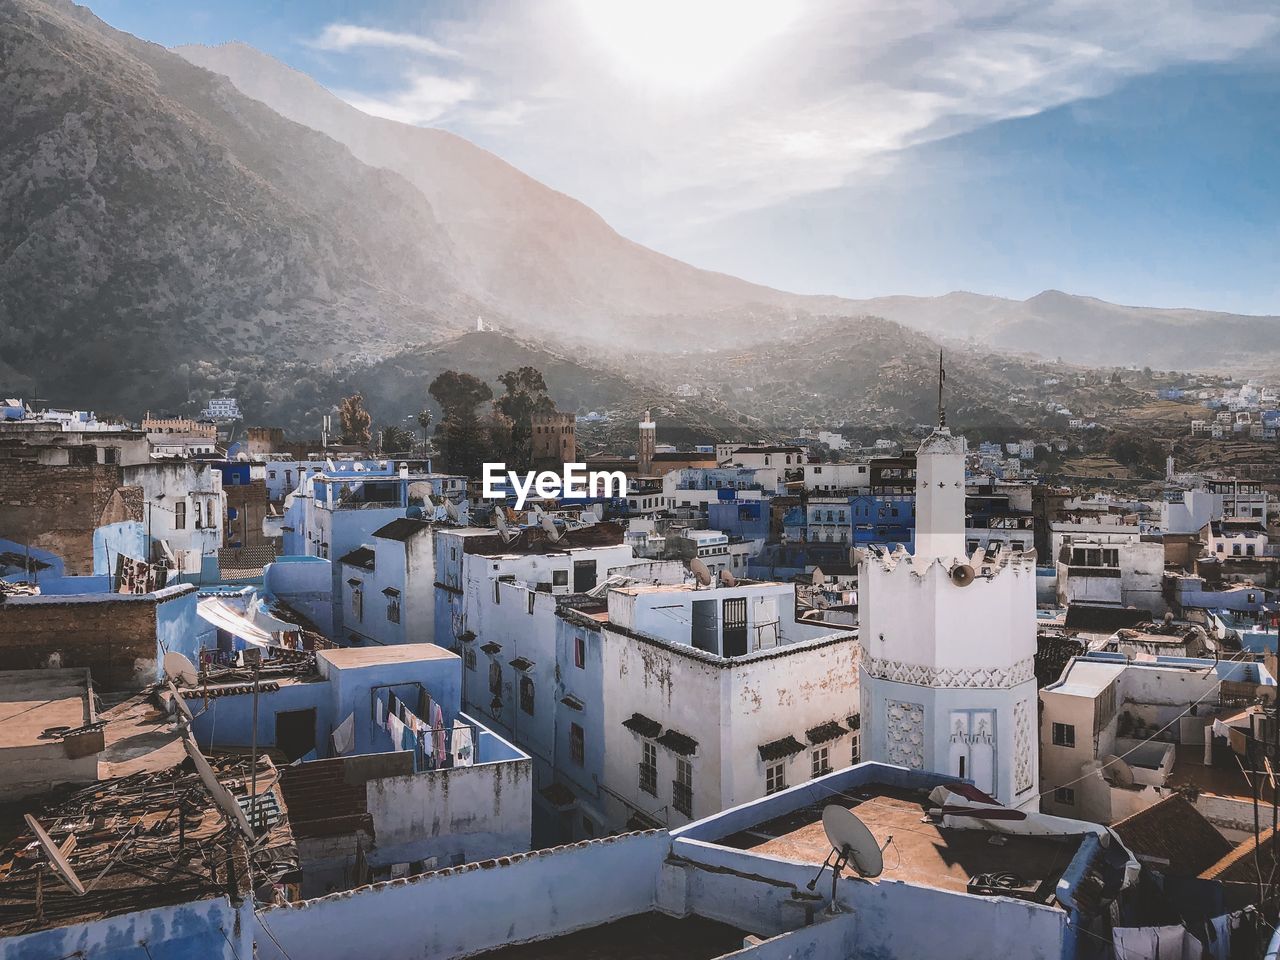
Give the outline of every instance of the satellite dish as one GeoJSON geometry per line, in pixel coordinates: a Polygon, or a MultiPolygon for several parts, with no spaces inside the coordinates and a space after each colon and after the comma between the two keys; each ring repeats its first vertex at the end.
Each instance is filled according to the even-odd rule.
{"type": "Polygon", "coordinates": [[[168,685],[174,703],[177,710],[183,717],[188,725],[194,723],[194,717],[184,698],[180,693],[172,680],[169,680],[168,685]]]}
{"type": "Polygon", "coordinates": [[[590,512],[593,517],[598,521],[603,519],[604,515],[604,504],[598,501],[592,505],[590,512]]]}
{"type": "Polygon", "coordinates": [[[826,577],[819,567],[815,566],[812,575],[811,581],[813,586],[823,586],[826,582],[826,577]]]}
{"type": "Polygon", "coordinates": [[[883,873],[883,860],[882,849],[867,826],[847,808],[837,804],[825,806],[822,817],[824,830],[835,852],[841,855],[846,862],[850,862],[862,877],[871,879],[883,873]]]}
{"type": "Polygon", "coordinates": [[[699,585],[704,587],[712,584],[712,576],[710,570],[700,558],[695,557],[690,560],[690,569],[699,585]]]}
{"type": "MultiPolygon", "coordinates": [[[[216,804],[230,820],[234,822],[248,841],[252,843],[254,839],[254,833],[244,812],[234,797],[218,780],[212,768],[189,733],[183,735],[183,744],[201,779],[216,804]]],[[[257,763],[256,757],[251,761],[257,763]]]]}
{"type": "Polygon", "coordinates": [[[726,568],[720,571],[718,576],[721,586],[728,587],[733,587],[737,585],[737,579],[730,570],[726,568]]]}
{"type": "Polygon", "coordinates": [[[1132,769],[1127,762],[1117,755],[1111,754],[1103,758],[1102,769],[1106,780],[1106,774],[1110,772],[1110,781],[1119,786],[1132,786],[1135,782],[1132,769]]]}
{"type": "Polygon", "coordinates": [[[505,542],[509,542],[517,535],[510,528],[507,522],[503,508],[499,506],[494,511],[495,526],[505,542]]]}
{"type": "Polygon", "coordinates": [[[552,517],[536,508],[539,517],[541,526],[548,536],[553,542],[558,541],[562,535],[561,531],[557,527],[552,517]]]}
{"type": "Polygon", "coordinates": [[[951,579],[954,584],[959,587],[963,587],[967,586],[973,582],[975,578],[975,572],[973,567],[968,564],[958,564],[951,568],[950,575],[951,579]]]}
{"type": "Polygon", "coordinates": [[[24,817],[27,825],[33,833],[50,868],[76,896],[83,896],[87,891],[68,862],[62,850],[55,844],[41,825],[32,815],[25,813],[24,817]]]}
{"type": "Polygon", "coordinates": [[[448,519],[456,523],[460,521],[460,513],[457,507],[452,501],[446,500],[445,503],[445,509],[448,519]]]}
{"type": "Polygon", "coordinates": [[[177,681],[188,686],[195,686],[198,682],[198,673],[191,661],[184,654],[174,651],[164,653],[162,664],[163,674],[171,681],[177,681]]]}
{"type": "Polygon", "coordinates": [[[424,511],[435,511],[435,506],[434,502],[429,494],[423,494],[423,507],[424,511]]]}

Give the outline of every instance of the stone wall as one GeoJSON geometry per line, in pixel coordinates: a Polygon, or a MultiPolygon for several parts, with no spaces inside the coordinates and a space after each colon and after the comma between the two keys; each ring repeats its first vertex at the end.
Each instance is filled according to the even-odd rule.
{"type": "Polygon", "coordinates": [[[94,550],[93,535],[116,491],[122,484],[120,466],[106,464],[46,465],[28,461],[0,460],[0,537],[51,552],[63,558],[67,576],[93,574],[94,550]]]}

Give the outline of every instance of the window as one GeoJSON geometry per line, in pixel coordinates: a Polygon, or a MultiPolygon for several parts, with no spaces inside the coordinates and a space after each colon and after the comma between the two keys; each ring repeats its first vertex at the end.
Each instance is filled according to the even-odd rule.
{"type": "Polygon", "coordinates": [[[852,732],[851,749],[851,764],[856,765],[860,762],[860,731],[856,730],[852,732]]]}
{"type": "Polygon", "coordinates": [[[273,480],[277,478],[277,473],[274,469],[269,472],[269,478],[273,480]]]}
{"type": "Polygon", "coordinates": [[[352,615],[357,622],[362,621],[363,607],[363,591],[362,586],[354,586],[352,590],[351,599],[352,615]]]}
{"type": "Polygon", "coordinates": [[[489,688],[491,693],[496,696],[500,696],[502,685],[502,673],[500,664],[496,661],[491,661],[489,668],[489,688]]]}
{"type": "Polygon", "coordinates": [[[213,506],[213,500],[206,501],[206,527],[213,529],[215,526],[213,506]]]}
{"type": "Polygon", "coordinates": [[[1052,742],[1054,745],[1072,748],[1075,746],[1075,733],[1074,726],[1069,724],[1052,723],[1052,742]]]}
{"type": "Polygon", "coordinates": [[[495,579],[493,585],[494,605],[500,605],[500,581],[495,579]]]}
{"type": "Polygon", "coordinates": [[[766,795],[770,795],[786,788],[785,773],[785,763],[781,762],[766,766],[766,795]]]}
{"type": "Polygon", "coordinates": [[[568,586],[568,570],[554,570],[552,573],[552,582],[553,586],[568,586]]]}
{"type": "Polygon", "coordinates": [[[186,513],[187,505],[184,500],[175,501],[174,512],[174,530],[182,530],[186,528],[186,513]]]}
{"type": "Polygon", "coordinates": [[[456,547],[450,547],[450,561],[457,561],[457,551],[456,547]]]}
{"type": "Polygon", "coordinates": [[[527,612],[530,616],[534,613],[535,599],[535,592],[531,590],[527,592],[527,612]]]}
{"type": "Polygon", "coordinates": [[[585,669],[585,661],[586,645],[585,638],[580,636],[574,636],[574,661],[576,668],[585,669]]]}
{"type": "Polygon", "coordinates": [[[653,742],[646,740],[642,742],[642,759],[639,765],[639,786],[640,790],[653,796],[657,796],[657,770],[656,761],[657,753],[656,746],[653,742]]]}
{"type": "Polygon", "coordinates": [[[388,621],[397,624],[401,622],[400,601],[400,597],[398,593],[388,593],[386,615],[388,621]]]}
{"type": "Polygon", "coordinates": [[[467,669],[473,671],[476,669],[476,655],[474,650],[470,646],[466,646],[463,651],[464,664],[467,669]]]}
{"type": "Polygon", "coordinates": [[[1074,789],[1066,787],[1060,787],[1055,790],[1054,796],[1057,803],[1073,806],[1075,805],[1075,794],[1074,789]]]}
{"type": "Polygon", "coordinates": [[[534,715],[534,683],[532,679],[525,675],[521,675],[520,680],[519,689],[521,710],[530,716],[534,715]]]}
{"type": "Polygon", "coordinates": [[[583,766],[585,762],[585,745],[583,728],[579,725],[575,723],[571,723],[570,728],[570,746],[571,760],[578,766],[583,766]]]}
{"type": "Polygon", "coordinates": [[[831,772],[831,766],[829,760],[829,747],[824,745],[813,750],[811,755],[812,765],[812,777],[816,778],[831,772]]]}
{"type": "Polygon", "coordinates": [[[673,782],[673,806],[678,812],[692,818],[692,763],[687,757],[676,757],[676,778],[673,782]]]}
{"type": "Polygon", "coordinates": [[[103,464],[119,464],[120,448],[116,447],[107,447],[103,449],[103,464]]]}

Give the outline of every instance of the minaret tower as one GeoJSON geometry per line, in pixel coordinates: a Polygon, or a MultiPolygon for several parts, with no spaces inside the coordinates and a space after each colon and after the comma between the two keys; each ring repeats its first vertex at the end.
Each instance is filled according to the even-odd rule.
{"type": "Polygon", "coordinates": [[[944,371],[939,357],[938,425],[917,450],[915,554],[872,552],[860,563],[860,688],[864,759],[965,777],[1007,806],[1034,808],[1037,804],[1038,766],[1037,695],[1034,674],[1036,640],[1034,552],[1002,551],[989,558],[981,552],[965,557],[965,439],[947,428],[943,398],[944,371]]]}
{"type": "Polygon", "coordinates": [[[642,476],[650,475],[656,446],[656,423],[651,419],[650,411],[646,410],[644,418],[639,424],[639,440],[637,450],[637,473],[642,476]]]}

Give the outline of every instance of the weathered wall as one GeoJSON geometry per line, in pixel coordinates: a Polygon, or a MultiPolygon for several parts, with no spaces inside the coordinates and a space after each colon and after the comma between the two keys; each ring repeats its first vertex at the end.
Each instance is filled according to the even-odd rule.
{"type": "Polygon", "coordinates": [[[101,691],[132,690],[158,679],[162,633],[176,641],[185,635],[181,608],[192,603],[195,587],[179,584],[148,595],[90,594],[75,596],[40,596],[13,598],[0,606],[0,657],[7,669],[35,669],[59,667],[87,667],[101,691]]]}
{"type": "Polygon", "coordinates": [[[259,912],[259,921],[274,937],[263,934],[256,939],[260,960],[285,960],[289,957],[325,960],[376,954],[389,957],[429,957],[433,960],[448,960],[509,944],[557,936],[648,911],[655,903],[658,872],[670,844],[667,833],[657,832],[624,835],[428,873],[414,878],[390,881],[305,902],[297,906],[270,908],[259,912]]]}
{"type": "Polygon", "coordinates": [[[54,553],[63,558],[69,575],[94,574],[94,532],[114,492],[123,483],[120,466],[101,464],[71,465],[46,465],[30,461],[0,460],[0,536],[54,553]]]}

